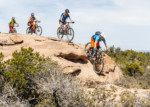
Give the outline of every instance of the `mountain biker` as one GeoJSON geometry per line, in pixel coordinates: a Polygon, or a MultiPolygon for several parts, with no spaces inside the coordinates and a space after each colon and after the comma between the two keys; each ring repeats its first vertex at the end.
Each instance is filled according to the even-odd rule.
{"type": "Polygon", "coordinates": [[[104,43],[107,50],[108,52],[109,50],[109,49],[106,42],[106,38],[104,34],[105,33],[103,33],[99,31],[98,31],[95,33],[96,34],[91,37],[91,48],[92,50],[96,49],[100,49],[100,42],[103,41],[103,43],[104,43]]]}
{"type": "Polygon", "coordinates": [[[31,15],[28,21],[28,26],[30,26],[29,30],[30,28],[30,31],[32,27],[35,27],[36,23],[35,25],[34,21],[41,22],[38,20],[37,19],[34,15],[34,13],[31,13],[31,15]]]}
{"type": "Polygon", "coordinates": [[[64,13],[61,14],[61,17],[59,21],[60,25],[60,29],[59,29],[61,32],[62,26],[63,25],[67,26],[65,28],[65,32],[67,32],[68,24],[66,22],[67,19],[69,18],[71,22],[73,22],[71,18],[70,17],[69,13],[70,13],[69,9],[66,9],[64,13]]]}
{"type": "Polygon", "coordinates": [[[16,22],[15,17],[12,17],[12,19],[9,23],[8,22],[9,26],[11,32],[12,30],[13,29],[15,24],[20,25],[16,22]]]}

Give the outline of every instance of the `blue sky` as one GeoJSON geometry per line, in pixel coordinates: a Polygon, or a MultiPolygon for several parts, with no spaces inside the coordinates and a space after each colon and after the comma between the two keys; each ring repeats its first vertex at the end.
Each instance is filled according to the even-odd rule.
{"type": "Polygon", "coordinates": [[[56,32],[59,25],[58,21],[62,12],[67,8],[71,11],[70,16],[76,22],[72,26],[75,31],[75,36],[74,43],[80,43],[84,44],[90,41],[90,37],[98,30],[104,32],[106,35],[106,39],[109,46],[115,45],[123,49],[146,50],[150,50],[150,0],[0,0],[0,32],[8,32],[9,28],[8,27],[8,23],[12,16],[16,17],[17,22],[21,25],[18,29],[17,27],[18,33],[25,33],[27,26],[27,22],[31,12],[34,12],[36,16],[41,22],[40,24],[43,28],[43,36],[52,36],[57,37],[56,32]]]}

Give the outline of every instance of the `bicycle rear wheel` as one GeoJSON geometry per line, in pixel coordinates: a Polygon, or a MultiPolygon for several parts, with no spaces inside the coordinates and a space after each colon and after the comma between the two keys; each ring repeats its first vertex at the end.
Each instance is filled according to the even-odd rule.
{"type": "Polygon", "coordinates": [[[62,30],[60,30],[60,26],[57,30],[57,36],[60,40],[61,39],[63,38],[63,34],[62,33],[61,34],[62,30]]]}
{"type": "Polygon", "coordinates": [[[95,60],[93,64],[93,68],[95,72],[95,73],[100,74],[101,74],[102,71],[103,73],[104,66],[104,62],[102,58],[99,58],[95,60]]]}
{"type": "Polygon", "coordinates": [[[30,28],[28,27],[26,31],[26,34],[31,34],[30,28]]]}
{"type": "Polygon", "coordinates": [[[91,42],[89,42],[85,45],[85,49],[84,49],[87,55],[90,56],[92,55],[92,49],[90,49],[91,47],[91,42]]]}
{"type": "Polygon", "coordinates": [[[69,28],[67,34],[67,38],[70,43],[74,38],[74,30],[71,28],[69,28]]]}

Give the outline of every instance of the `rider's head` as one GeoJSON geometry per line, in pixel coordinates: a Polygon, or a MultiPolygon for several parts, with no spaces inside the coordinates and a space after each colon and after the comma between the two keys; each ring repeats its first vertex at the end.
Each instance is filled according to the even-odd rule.
{"type": "Polygon", "coordinates": [[[69,9],[66,9],[65,12],[66,14],[70,13],[69,9]]]}
{"type": "Polygon", "coordinates": [[[15,17],[12,17],[12,20],[15,20],[15,17]]]}
{"type": "Polygon", "coordinates": [[[96,34],[94,35],[98,35],[102,37],[102,39],[106,38],[105,34],[102,32],[98,31],[94,33],[96,34]]]}
{"type": "Polygon", "coordinates": [[[96,34],[94,35],[99,35],[100,37],[101,33],[102,32],[98,31],[94,33],[96,34]]]}
{"type": "Polygon", "coordinates": [[[34,17],[34,13],[31,13],[31,16],[34,17]]]}
{"type": "Polygon", "coordinates": [[[102,39],[106,38],[106,35],[103,33],[101,33],[101,35],[102,39]]]}

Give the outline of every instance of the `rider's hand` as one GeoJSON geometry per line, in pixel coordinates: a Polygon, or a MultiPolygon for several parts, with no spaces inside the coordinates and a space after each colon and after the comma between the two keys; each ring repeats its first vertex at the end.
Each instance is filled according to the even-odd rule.
{"type": "Polygon", "coordinates": [[[109,49],[107,49],[106,52],[109,52],[109,49]]]}

